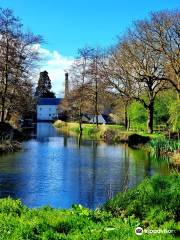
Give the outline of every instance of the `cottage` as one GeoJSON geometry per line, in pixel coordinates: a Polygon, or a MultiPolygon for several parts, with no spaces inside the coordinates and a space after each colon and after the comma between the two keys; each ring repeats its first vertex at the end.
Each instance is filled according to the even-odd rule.
{"type": "MultiPolygon", "coordinates": [[[[105,124],[112,123],[112,122],[109,116],[104,114],[100,114],[99,116],[98,114],[98,123],[101,124],[105,124]]],[[[90,119],[89,123],[96,123],[96,116],[94,116],[90,119]]]]}
{"type": "Polygon", "coordinates": [[[62,98],[39,98],[37,105],[37,121],[51,121],[57,118],[58,118],[58,106],[62,100],[62,98]]]}

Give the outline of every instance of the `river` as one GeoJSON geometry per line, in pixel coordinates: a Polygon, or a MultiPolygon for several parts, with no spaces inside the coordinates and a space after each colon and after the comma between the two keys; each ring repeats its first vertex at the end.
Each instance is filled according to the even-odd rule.
{"type": "Polygon", "coordinates": [[[168,162],[150,158],[149,154],[142,150],[132,149],[123,144],[110,145],[102,142],[87,140],[82,140],[80,146],[77,138],[67,136],[57,132],[51,123],[37,123],[36,138],[31,139],[23,143],[23,150],[17,153],[2,155],[0,157],[0,198],[11,196],[12,198],[19,199],[28,207],[40,207],[46,205],[59,208],[69,208],[73,204],[81,204],[89,208],[94,209],[100,206],[108,199],[113,196],[118,192],[123,191],[138,184],[146,177],[159,173],[165,175],[169,173],[168,162]]]}

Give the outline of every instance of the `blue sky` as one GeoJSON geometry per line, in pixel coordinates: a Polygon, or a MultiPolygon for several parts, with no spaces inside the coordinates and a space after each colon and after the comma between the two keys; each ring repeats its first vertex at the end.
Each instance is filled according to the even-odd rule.
{"type": "Polygon", "coordinates": [[[62,83],[63,69],[68,67],[71,62],[71,58],[76,57],[77,49],[87,45],[108,47],[116,41],[116,36],[124,33],[127,27],[131,26],[132,22],[147,17],[149,12],[167,9],[176,9],[180,7],[180,0],[96,0],[0,0],[0,7],[8,7],[14,10],[14,14],[21,18],[25,28],[32,30],[34,33],[42,35],[46,41],[46,44],[41,47],[42,52],[47,56],[50,63],[46,62],[43,67],[48,69],[57,85],[58,80],[62,83]],[[61,68],[61,72],[57,70],[58,66],[61,68]]]}

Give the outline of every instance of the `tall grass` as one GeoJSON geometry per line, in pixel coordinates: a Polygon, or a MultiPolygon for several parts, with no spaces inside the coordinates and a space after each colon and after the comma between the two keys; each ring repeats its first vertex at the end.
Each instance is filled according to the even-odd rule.
{"type": "Polygon", "coordinates": [[[158,156],[165,154],[168,154],[169,152],[173,152],[178,149],[180,149],[180,141],[178,140],[170,140],[163,138],[158,138],[156,139],[152,139],[149,144],[150,144],[151,149],[151,153],[158,156]]]}

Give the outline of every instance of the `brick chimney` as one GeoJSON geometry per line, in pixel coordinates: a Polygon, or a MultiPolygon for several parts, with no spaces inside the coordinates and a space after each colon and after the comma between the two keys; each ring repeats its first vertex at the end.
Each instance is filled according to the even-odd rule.
{"type": "Polygon", "coordinates": [[[65,73],[65,90],[64,97],[67,97],[69,92],[69,84],[68,73],[65,73]]]}

